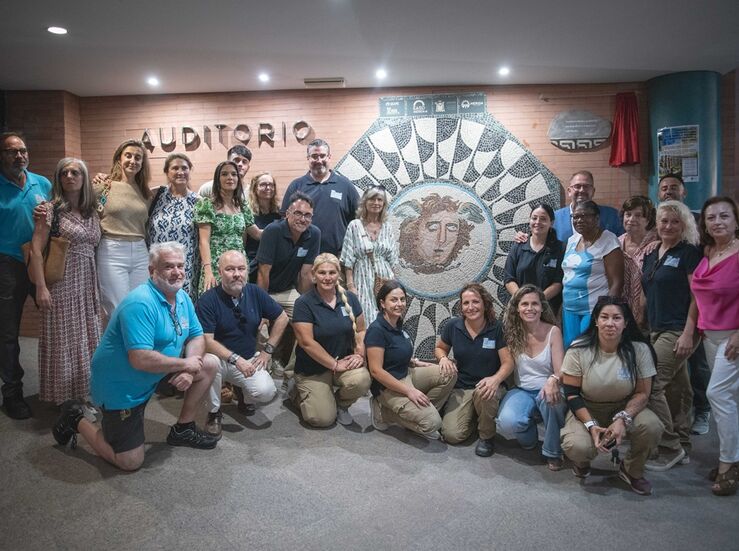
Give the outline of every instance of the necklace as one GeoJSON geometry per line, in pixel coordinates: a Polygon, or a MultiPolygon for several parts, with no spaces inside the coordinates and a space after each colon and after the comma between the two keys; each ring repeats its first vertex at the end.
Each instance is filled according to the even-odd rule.
{"type": "Polygon", "coordinates": [[[720,257],[728,251],[734,244],[736,240],[735,236],[731,241],[720,250],[717,250],[716,254],[715,255],[717,258],[720,257]]]}

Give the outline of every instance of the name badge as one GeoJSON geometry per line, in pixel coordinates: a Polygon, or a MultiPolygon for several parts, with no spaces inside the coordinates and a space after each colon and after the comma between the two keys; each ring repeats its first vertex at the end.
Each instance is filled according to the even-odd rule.
{"type": "Polygon", "coordinates": [[[557,260],[555,257],[554,259],[550,259],[548,263],[545,264],[545,267],[552,268],[556,268],[557,266],[557,260]]]}
{"type": "Polygon", "coordinates": [[[189,320],[187,319],[182,319],[181,317],[180,321],[180,325],[183,330],[188,330],[189,328],[189,320]]]}
{"type": "Polygon", "coordinates": [[[333,199],[342,200],[343,194],[334,190],[331,190],[330,195],[331,198],[333,199]]]}
{"type": "Polygon", "coordinates": [[[301,258],[306,256],[308,252],[308,250],[301,247],[299,247],[297,251],[297,257],[299,257],[301,258]]]}
{"type": "Polygon", "coordinates": [[[483,339],[482,348],[485,349],[494,349],[495,347],[496,341],[493,339],[485,338],[483,339]]]}
{"type": "Polygon", "coordinates": [[[403,329],[402,333],[405,338],[409,340],[410,340],[410,337],[408,333],[404,330],[403,329]]]}
{"type": "Polygon", "coordinates": [[[341,306],[341,310],[342,312],[344,317],[349,317],[349,313],[347,307],[345,306],[341,306]]]}
{"type": "Polygon", "coordinates": [[[680,260],[679,257],[668,256],[665,260],[664,262],[664,266],[667,266],[677,268],[679,265],[680,260]]]}
{"type": "Polygon", "coordinates": [[[628,369],[622,366],[619,370],[617,376],[618,380],[630,380],[630,375],[628,369]]]}

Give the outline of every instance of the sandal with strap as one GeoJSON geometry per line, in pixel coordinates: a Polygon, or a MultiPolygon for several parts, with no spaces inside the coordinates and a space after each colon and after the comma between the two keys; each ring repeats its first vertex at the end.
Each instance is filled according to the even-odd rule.
{"type": "Polygon", "coordinates": [[[709,471],[708,476],[707,474],[707,479],[713,482],[715,482],[717,477],[718,477],[718,467],[715,467],[709,471]]]}
{"type": "Polygon", "coordinates": [[[739,468],[737,465],[733,465],[729,470],[723,473],[718,473],[715,483],[712,489],[713,494],[719,496],[730,496],[736,494],[739,486],[739,468]]]}

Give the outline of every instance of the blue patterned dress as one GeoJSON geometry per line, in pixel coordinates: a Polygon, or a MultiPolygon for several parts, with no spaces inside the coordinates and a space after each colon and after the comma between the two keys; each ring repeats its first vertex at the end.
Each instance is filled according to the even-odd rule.
{"type": "Polygon", "coordinates": [[[195,301],[197,294],[197,280],[199,272],[198,234],[195,222],[195,204],[199,196],[194,192],[189,192],[185,198],[173,195],[169,189],[165,189],[160,196],[149,220],[149,240],[150,244],[174,241],[181,243],[186,248],[185,269],[185,282],[183,288],[195,301]]]}

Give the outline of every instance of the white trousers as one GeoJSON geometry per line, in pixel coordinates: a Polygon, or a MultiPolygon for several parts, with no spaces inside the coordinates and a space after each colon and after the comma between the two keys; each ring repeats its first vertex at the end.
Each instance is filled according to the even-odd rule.
{"type": "Polygon", "coordinates": [[[734,463],[739,462],[739,358],[729,362],[725,355],[728,340],[733,331],[705,331],[704,345],[708,362],[712,370],[710,379],[706,394],[711,406],[717,428],[720,449],[719,460],[725,463],[734,463]]]}
{"type": "Polygon", "coordinates": [[[117,306],[129,292],[146,281],[149,277],[148,268],[148,251],[144,240],[130,241],[102,238],[98,246],[96,258],[96,265],[101,297],[101,301],[106,324],[117,306]]]}
{"type": "Polygon", "coordinates": [[[274,381],[267,370],[256,371],[252,376],[247,377],[235,366],[218,358],[214,355],[208,354],[213,360],[217,361],[219,368],[213,380],[209,393],[209,413],[217,412],[221,405],[221,390],[223,382],[228,382],[241,388],[244,395],[244,401],[248,403],[268,403],[273,399],[277,391],[274,381]]]}

